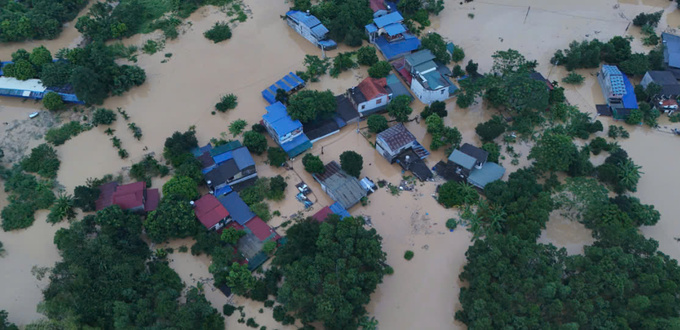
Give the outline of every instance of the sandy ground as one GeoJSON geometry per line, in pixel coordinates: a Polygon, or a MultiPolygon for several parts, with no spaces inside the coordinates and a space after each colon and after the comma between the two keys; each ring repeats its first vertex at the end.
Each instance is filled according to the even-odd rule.
{"type": "MultiPolygon", "coordinates": [[[[147,83],[122,96],[110,98],[104,106],[111,108],[122,107],[143,131],[142,141],[135,141],[121,117],[113,128],[131,157],[121,161],[101,127],[82,134],[57,148],[62,164],[57,180],[69,191],[89,178],[119,172],[142,158],[148,152],[161,153],[164,139],[195,124],[199,141],[203,143],[225,131],[231,121],[241,118],[252,124],[259,121],[266,105],[259,92],[288,72],[300,69],[305,54],[319,55],[320,51],[289,29],[279,17],[288,9],[284,1],[246,0],[253,17],[235,28],[232,40],[214,45],[201,35],[215,22],[226,18],[217,8],[202,8],[188,19],[193,23],[178,39],[167,43],[164,50],[152,56],[140,55],[138,64],[147,71],[147,83]],[[239,107],[225,114],[210,115],[219,96],[232,92],[239,97],[239,107]],[[167,63],[161,63],[166,52],[174,54],[167,63]]],[[[417,184],[417,190],[393,196],[384,188],[370,196],[368,207],[356,206],[351,214],[369,216],[382,238],[389,262],[396,274],[384,277],[367,310],[378,319],[382,329],[448,329],[465,327],[454,319],[460,285],[458,275],[465,263],[465,252],[470,242],[470,234],[461,229],[451,233],[444,228],[445,219],[457,216],[455,211],[442,209],[431,197],[437,183],[417,184]],[[404,261],[403,254],[407,249],[416,252],[412,261],[404,261]]],[[[553,68],[548,61],[556,49],[565,47],[573,40],[597,38],[604,40],[625,33],[631,19],[639,12],[666,10],[658,31],[671,30],[680,26],[680,15],[668,0],[587,1],[496,0],[478,1],[463,5],[451,1],[439,17],[433,19],[431,28],[465,49],[468,58],[480,63],[480,71],[487,71],[492,65],[491,55],[495,50],[513,48],[540,63],[538,70],[551,80],[559,80],[565,75],[562,68],[553,68]]],[[[45,223],[45,212],[40,212],[34,225],[26,230],[0,234],[8,253],[0,261],[0,293],[0,308],[10,311],[10,321],[23,325],[41,317],[35,310],[45,284],[29,274],[33,265],[50,266],[60,257],[51,241],[57,228],[45,223]]],[[[669,144],[674,136],[641,127],[628,128],[632,138],[620,142],[645,172],[636,195],[645,203],[653,203],[661,211],[662,219],[657,226],[643,229],[644,234],[660,241],[662,251],[678,259],[680,251],[674,237],[680,236],[680,229],[671,215],[679,210],[674,201],[673,189],[680,175],[666,167],[680,147],[669,144]],[[660,152],[649,145],[663,145],[668,152],[660,152]]],[[[292,160],[293,170],[275,169],[264,164],[264,157],[256,157],[260,176],[283,175],[289,184],[287,200],[269,205],[283,215],[270,220],[275,227],[297,212],[310,215],[331,202],[303,168],[299,159],[292,160]],[[294,183],[306,181],[314,191],[312,208],[306,211],[294,198],[294,183]]],[[[347,127],[338,134],[316,143],[312,151],[326,162],[337,159],[344,150],[357,150],[364,158],[363,175],[397,184],[402,176],[400,168],[388,164],[353,127],[347,127]]],[[[210,285],[209,259],[176,252],[171,256],[171,265],[189,286],[204,280],[206,296],[219,311],[228,299],[210,285]]],[[[569,254],[580,253],[584,245],[592,242],[587,230],[555,214],[540,239],[568,249],[569,254]]],[[[473,127],[495,114],[480,104],[462,111],[450,100],[445,124],[458,127],[467,143],[479,144],[473,127]]],[[[587,79],[584,85],[566,90],[569,101],[594,114],[594,105],[603,101],[592,74],[595,70],[582,70],[587,79]]],[[[81,42],[77,31],[70,26],[58,40],[8,45],[0,48],[0,58],[6,58],[18,47],[30,48],[42,43],[54,52],[63,47],[71,47],[81,42]]],[[[340,93],[366,77],[365,68],[342,73],[338,80],[327,77],[307,87],[340,93]]],[[[26,119],[27,114],[40,108],[40,104],[0,98],[0,123],[26,119]]],[[[262,304],[235,297],[233,303],[245,306],[246,315],[269,328],[285,329],[271,319],[271,309],[259,315],[262,304]]],[[[410,122],[407,126],[425,146],[430,142],[423,123],[410,122]]],[[[634,49],[642,51],[638,28],[631,26],[627,32],[634,36],[634,49]]],[[[233,316],[226,320],[229,329],[248,329],[233,316]]],[[[429,166],[446,157],[442,149],[428,157],[429,166]]],[[[155,34],[131,38],[124,43],[140,45],[155,34]]],[[[520,166],[525,163],[529,145],[514,147],[522,154],[520,166]]],[[[0,126],[3,142],[9,137],[8,129],[0,126]]],[[[192,245],[188,240],[173,242],[171,246],[192,245]]],[[[510,166],[509,159],[502,162],[511,172],[519,166],[510,166]]],[[[0,206],[6,203],[4,193],[0,192],[0,206]]],[[[415,114],[424,106],[415,102],[415,114]]],[[[341,47],[328,55],[348,50],[341,47]]],[[[154,180],[154,186],[160,186],[163,180],[154,180]]],[[[33,139],[26,148],[40,142],[33,139]]]]}

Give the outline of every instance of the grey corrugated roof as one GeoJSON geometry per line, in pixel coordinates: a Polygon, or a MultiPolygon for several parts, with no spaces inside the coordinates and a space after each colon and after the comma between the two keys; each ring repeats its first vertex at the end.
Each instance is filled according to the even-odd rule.
{"type": "Polygon", "coordinates": [[[435,57],[430,50],[426,49],[419,51],[406,56],[405,55],[405,60],[409,62],[411,66],[416,66],[420,64],[434,59],[435,57]]]}
{"type": "Polygon", "coordinates": [[[250,166],[256,165],[252,157],[246,146],[240,148],[234,149],[232,152],[233,158],[240,171],[250,166]]]}
{"type": "Polygon", "coordinates": [[[665,61],[669,66],[673,67],[680,68],[680,37],[678,36],[667,33],[662,33],[662,39],[664,46],[664,57],[665,61]]]}
{"type": "Polygon", "coordinates": [[[314,174],[314,178],[325,186],[328,191],[332,194],[336,201],[342,205],[346,209],[348,209],[359,202],[367,194],[365,190],[361,185],[358,179],[349,175],[343,171],[338,163],[334,161],[332,161],[325,166],[325,172],[321,174],[314,174]]]}
{"type": "Polygon", "coordinates": [[[649,71],[647,72],[655,83],[659,85],[677,85],[678,83],[674,76],[671,72],[665,71],[649,71]]]}
{"type": "Polygon", "coordinates": [[[488,183],[501,179],[505,172],[505,169],[501,166],[495,163],[491,162],[487,162],[481,169],[477,169],[472,172],[468,178],[468,182],[480,188],[484,188],[488,183]]]}
{"type": "Polygon", "coordinates": [[[389,147],[393,151],[397,150],[403,146],[408,144],[416,140],[415,136],[411,132],[407,130],[403,124],[399,123],[378,134],[376,138],[382,139],[389,147]]]}
{"type": "Polygon", "coordinates": [[[476,159],[473,157],[464,153],[457,149],[455,149],[452,153],[448,159],[452,162],[461,166],[467,169],[472,169],[476,162],[476,159]]]}

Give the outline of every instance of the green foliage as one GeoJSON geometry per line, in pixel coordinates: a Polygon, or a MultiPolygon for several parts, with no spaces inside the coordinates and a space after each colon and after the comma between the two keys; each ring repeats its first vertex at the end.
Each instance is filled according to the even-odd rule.
{"type": "Polygon", "coordinates": [[[252,275],[248,269],[246,265],[241,265],[235,262],[230,266],[230,267],[226,281],[227,285],[231,288],[233,293],[239,295],[244,295],[255,286],[256,279],[252,275]]]}
{"type": "Polygon", "coordinates": [[[499,136],[504,133],[507,127],[506,123],[501,116],[493,116],[489,121],[482,123],[478,124],[475,129],[476,132],[480,137],[483,142],[488,142],[492,141],[499,136]]]}
{"type": "Polygon", "coordinates": [[[491,142],[487,143],[484,143],[481,148],[489,153],[487,160],[490,162],[498,163],[499,162],[500,154],[500,147],[498,144],[491,142]]]}
{"type": "Polygon", "coordinates": [[[453,230],[458,226],[458,222],[456,219],[452,218],[451,218],[447,220],[445,224],[448,229],[453,230]]]}
{"type": "Polygon", "coordinates": [[[1,212],[3,230],[8,231],[18,229],[27,228],[33,224],[35,211],[49,208],[55,200],[55,196],[52,190],[52,183],[45,181],[38,181],[34,176],[22,172],[20,167],[16,166],[10,170],[2,170],[2,177],[5,181],[5,191],[8,192],[8,200],[10,203],[1,212]]]}
{"type": "Polygon", "coordinates": [[[466,183],[462,183],[453,181],[449,181],[439,187],[437,201],[441,204],[448,208],[476,202],[479,198],[479,195],[474,187],[466,183]]]}
{"type": "Polygon", "coordinates": [[[274,241],[268,241],[264,243],[262,250],[264,252],[267,254],[271,255],[273,253],[277,246],[277,243],[274,241]]]}
{"type": "Polygon", "coordinates": [[[644,117],[642,111],[639,109],[632,109],[630,112],[629,116],[625,119],[625,122],[630,125],[637,125],[642,123],[644,117]]]}
{"type": "Polygon", "coordinates": [[[349,46],[354,47],[360,46],[364,35],[364,29],[365,25],[370,23],[373,18],[373,12],[370,8],[367,2],[359,0],[332,0],[318,3],[310,8],[311,14],[315,16],[324,23],[329,30],[329,37],[338,42],[343,42],[349,46]]]}
{"type": "Polygon", "coordinates": [[[367,66],[371,66],[378,62],[379,59],[376,53],[376,49],[371,46],[363,46],[357,50],[357,60],[358,64],[367,66]]]}
{"type": "Polygon", "coordinates": [[[184,238],[192,235],[197,231],[198,227],[193,209],[187,200],[181,198],[176,195],[164,196],[157,209],[149,213],[144,223],[147,235],[153,242],[160,243],[172,238],[184,238]]]}
{"type": "MultiPolygon", "coordinates": [[[[451,56],[448,52],[446,47],[446,43],[442,37],[442,36],[437,33],[433,32],[434,33],[429,33],[421,39],[421,47],[424,49],[429,49],[435,57],[437,61],[444,64],[448,64],[452,60],[451,56]]],[[[457,61],[454,58],[454,62],[458,62],[462,60],[465,56],[462,48],[456,47],[454,49],[454,56],[456,57],[457,61]]]]}
{"type": "Polygon", "coordinates": [[[478,73],[477,71],[478,69],[478,63],[476,63],[471,60],[470,59],[465,68],[465,72],[466,71],[468,75],[474,75],[478,73]]]}
{"type": "Polygon", "coordinates": [[[443,146],[451,145],[456,149],[462,140],[462,136],[456,127],[447,127],[443,124],[443,120],[436,114],[429,115],[426,120],[427,132],[432,134],[432,140],[430,146],[431,150],[436,150],[443,146]]]}
{"type": "Polygon", "coordinates": [[[360,318],[366,314],[364,306],[370,302],[370,296],[375,290],[385,273],[385,254],[381,249],[381,238],[374,229],[366,230],[363,225],[364,220],[350,217],[339,221],[337,217],[330,217],[325,222],[319,223],[314,220],[306,220],[293,225],[287,232],[287,243],[279,248],[273,263],[281,267],[285,280],[278,292],[278,300],[283,306],[274,307],[274,319],[284,321],[287,311],[291,312],[304,323],[310,323],[316,321],[322,322],[327,329],[341,329],[356,328],[360,318]]]}
{"type": "Polygon", "coordinates": [[[259,182],[242,190],[239,195],[245,203],[249,206],[262,202],[266,198],[266,193],[265,188],[268,188],[266,184],[262,184],[263,180],[258,180],[259,182]]]}
{"type": "Polygon", "coordinates": [[[454,62],[460,62],[465,58],[465,54],[463,49],[462,48],[458,46],[454,46],[454,49],[451,55],[451,60],[454,62]]]}
{"type": "Polygon", "coordinates": [[[45,108],[51,111],[55,111],[62,110],[66,107],[61,97],[58,93],[49,91],[43,98],[43,104],[45,108]]]}
{"type": "Polygon", "coordinates": [[[190,162],[195,159],[191,152],[191,150],[198,147],[198,142],[195,136],[195,130],[189,130],[183,133],[176,132],[170,137],[165,140],[163,156],[171,163],[173,167],[177,168],[184,163],[190,162]]]}
{"type": "Polygon", "coordinates": [[[646,13],[641,13],[636,16],[633,20],[633,24],[636,26],[640,27],[647,26],[656,27],[663,13],[663,10],[657,12],[648,14],[646,13]]]}
{"type": "Polygon", "coordinates": [[[223,314],[225,314],[227,316],[231,316],[234,312],[236,309],[236,307],[228,303],[227,303],[223,305],[223,314]]]}
{"type": "Polygon", "coordinates": [[[73,65],[67,62],[63,61],[59,61],[57,62],[44,64],[41,69],[39,77],[43,85],[47,87],[60,87],[68,84],[71,73],[74,67],[73,65]]]}
{"type": "Polygon", "coordinates": [[[28,40],[54,39],[60,34],[63,24],[74,19],[80,10],[86,6],[89,1],[81,0],[59,0],[53,1],[39,0],[28,3],[20,2],[8,2],[3,4],[3,9],[0,15],[0,42],[14,42],[28,40]]]}
{"type": "Polygon", "coordinates": [[[103,125],[111,125],[118,118],[115,112],[109,109],[102,108],[98,108],[93,112],[92,117],[92,123],[94,126],[103,125]]]}
{"type": "Polygon", "coordinates": [[[353,151],[344,151],[340,156],[340,162],[342,170],[346,172],[350,175],[359,178],[360,174],[363,167],[363,157],[357,153],[353,151]]]}
{"type": "Polygon", "coordinates": [[[147,183],[147,186],[151,186],[151,178],[158,176],[163,177],[169,173],[168,167],[161,164],[154,158],[150,155],[146,155],[143,160],[137,163],[133,164],[130,170],[130,176],[134,179],[138,181],[143,181],[147,183]]]}
{"type": "Polygon", "coordinates": [[[630,137],[628,132],[627,132],[623,126],[620,126],[610,125],[607,133],[609,137],[615,139],[619,137],[626,138],[630,137]]]}
{"type": "Polygon", "coordinates": [[[388,114],[392,117],[398,122],[408,122],[408,116],[412,113],[413,109],[409,105],[411,102],[411,98],[407,95],[399,95],[390,102],[387,107],[388,114]]]}
{"type": "Polygon", "coordinates": [[[181,200],[192,200],[199,196],[197,183],[189,177],[179,176],[174,176],[168,181],[164,184],[162,190],[164,198],[167,198],[172,196],[176,197],[181,200]]]}
{"type": "Polygon", "coordinates": [[[562,81],[568,84],[577,85],[581,85],[583,82],[585,78],[581,75],[577,73],[573,72],[570,72],[566,77],[562,79],[562,81]]]}
{"type": "Polygon", "coordinates": [[[31,150],[31,154],[26,158],[21,161],[21,168],[26,171],[36,173],[46,178],[55,178],[60,165],[60,161],[55,150],[47,144],[41,144],[31,150]]]}
{"type": "MultiPolygon", "coordinates": [[[[0,310],[0,329],[7,330],[17,330],[19,329],[15,324],[8,321],[8,313],[4,310],[0,310]]],[[[1,250],[2,246],[2,243],[0,243],[0,252],[4,250],[1,250]]]]}
{"type": "Polygon", "coordinates": [[[284,150],[279,147],[269,147],[267,150],[267,155],[268,161],[271,166],[280,167],[287,161],[288,157],[284,150]]]}
{"type": "Polygon", "coordinates": [[[95,203],[98,198],[100,194],[100,190],[96,187],[84,186],[76,186],[74,190],[74,199],[73,203],[75,207],[81,208],[84,212],[95,211],[95,203]]]}
{"type": "Polygon", "coordinates": [[[426,119],[432,114],[436,114],[440,117],[442,118],[447,116],[448,112],[446,110],[446,103],[445,103],[441,101],[435,101],[430,104],[431,105],[426,106],[420,114],[421,118],[426,119]]]}
{"type": "Polygon", "coordinates": [[[239,239],[248,234],[243,230],[237,230],[232,227],[223,230],[221,236],[221,240],[227,243],[232,245],[237,243],[239,239]]]}
{"type": "Polygon", "coordinates": [[[224,22],[216,22],[210,30],[204,32],[204,37],[216,43],[232,38],[232,33],[228,23],[224,22]]]}
{"type": "Polygon", "coordinates": [[[297,119],[304,123],[316,120],[316,119],[327,118],[335,112],[337,105],[336,99],[331,91],[327,90],[322,92],[311,90],[304,90],[297,93],[290,98],[287,110],[292,119],[297,119]]]}
{"type": "Polygon", "coordinates": [[[215,107],[218,111],[223,112],[236,108],[238,104],[237,99],[239,98],[233,94],[229,94],[222,96],[220,102],[215,105],[215,107]]]}
{"type": "Polygon", "coordinates": [[[369,116],[367,120],[367,124],[369,131],[375,133],[379,133],[389,128],[387,120],[384,116],[377,114],[373,114],[369,116]]]}
{"type": "Polygon", "coordinates": [[[411,260],[414,256],[414,252],[410,250],[406,250],[408,251],[405,251],[404,255],[404,259],[409,260],[411,260]]]}
{"type": "Polygon", "coordinates": [[[64,143],[72,137],[76,136],[80,133],[85,130],[84,126],[77,121],[72,121],[65,124],[60,127],[56,128],[51,128],[46,132],[45,136],[45,140],[50,143],[56,146],[60,145],[64,143]]]}
{"type": "Polygon", "coordinates": [[[247,147],[250,152],[260,155],[266,151],[268,147],[266,138],[263,134],[252,131],[247,131],[249,132],[244,133],[243,145],[247,147]]]}
{"type": "Polygon", "coordinates": [[[601,137],[596,137],[590,142],[589,147],[590,145],[590,150],[593,154],[594,155],[598,155],[601,151],[606,150],[604,151],[609,151],[609,145],[605,139],[601,137]]]}
{"type": "Polygon", "coordinates": [[[261,219],[266,222],[272,219],[268,203],[260,202],[252,205],[250,205],[250,208],[253,213],[261,219]]]}
{"type": "Polygon", "coordinates": [[[353,68],[355,68],[359,65],[353,61],[354,52],[346,52],[344,53],[340,53],[335,57],[333,59],[333,65],[329,72],[331,76],[337,78],[341,72],[343,72],[353,68]]]}
{"type": "Polygon", "coordinates": [[[242,119],[238,119],[238,120],[232,122],[229,126],[229,131],[234,137],[242,133],[245,128],[247,127],[247,123],[246,121],[242,119]]]}
{"type": "Polygon", "coordinates": [[[3,75],[9,77],[13,77],[19,80],[26,80],[36,78],[38,73],[36,69],[30,61],[22,59],[12,63],[6,64],[3,68],[3,75]]]}
{"type": "Polygon", "coordinates": [[[76,217],[76,213],[74,209],[74,200],[72,196],[68,195],[61,194],[57,198],[55,202],[50,209],[50,213],[49,213],[47,218],[47,222],[53,224],[60,222],[65,218],[68,220],[72,220],[76,217]]]}
{"type": "Polygon", "coordinates": [[[386,61],[379,61],[370,66],[369,70],[368,68],[368,73],[370,77],[375,78],[382,78],[387,77],[390,73],[392,69],[391,65],[386,61]]]}
{"type": "Polygon", "coordinates": [[[312,174],[321,173],[325,172],[325,168],[323,163],[320,158],[320,157],[312,155],[313,154],[309,153],[304,156],[302,160],[303,166],[304,166],[306,171],[312,174]]]}
{"type": "Polygon", "coordinates": [[[320,76],[324,75],[327,71],[331,64],[328,58],[322,60],[318,56],[312,55],[305,55],[304,64],[307,70],[299,76],[305,81],[318,82],[320,76]]]}
{"type": "Polygon", "coordinates": [[[534,165],[538,170],[552,172],[567,171],[577,152],[577,148],[569,137],[560,133],[547,132],[541,137],[531,151],[528,158],[535,160],[534,165]]]}
{"type": "Polygon", "coordinates": [[[283,199],[285,195],[285,190],[288,185],[283,177],[279,175],[272,177],[269,181],[269,186],[267,191],[266,196],[269,199],[278,201],[283,199]]]}

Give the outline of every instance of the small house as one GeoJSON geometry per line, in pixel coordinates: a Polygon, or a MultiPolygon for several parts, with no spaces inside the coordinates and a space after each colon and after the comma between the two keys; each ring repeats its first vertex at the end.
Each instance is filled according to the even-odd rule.
{"type": "Polygon", "coordinates": [[[325,171],[322,173],[313,174],[314,179],[320,184],[323,191],[327,193],[330,197],[341,205],[344,209],[348,209],[360,202],[361,199],[367,196],[366,190],[361,185],[358,179],[344,172],[338,163],[333,161],[325,165],[325,171]]]}
{"type": "Polygon", "coordinates": [[[422,181],[428,180],[432,177],[432,173],[423,160],[430,154],[416,139],[414,135],[406,129],[404,125],[400,123],[381,132],[376,137],[376,150],[386,159],[391,163],[397,162],[403,169],[411,172],[422,181]]]}
{"type": "Polygon", "coordinates": [[[673,74],[668,71],[648,71],[643,77],[640,84],[646,89],[652,83],[653,83],[661,87],[659,94],[653,95],[648,96],[653,99],[657,98],[664,99],[674,99],[680,96],[680,85],[673,74]]]}
{"type": "Polygon", "coordinates": [[[411,53],[420,47],[420,41],[417,37],[410,33],[403,23],[403,18],[397,10],[393,12],[374,18],[373,23],[366,25],[365,30],[369,38],[369,42],[376,45],[388,61],[400,58],[411,53]]]}
{"type": "Polygon", "coordinates": [[[607,104],[611,110],[612,117],[616,119],[625,119],[632,109],[637,109],[638,107],[633,85],[631,83],[626,75],[622,73],[616,66],[607,65],[603,65],[601,70],[597,75],[598,81],[607,104]]]}
{"type": "Polygon", "coordinates": [[[306,39],[318,47],[325,49],[333,49],[337,47],[336,42],[328,38],[329,30],[314,16],[306,12],[291,10],[286,13],[286,20],[289,26],[306,39]]]}
{"type": "Polygon", "coordinates": [[[435,101],[443,101],[451,97],[451,96],[458,88],[442,73],[447,73],[448,69],[444,66],[435,62],[435,57],[430,50],[425,49],[415,53],[405,56],[403,66],[398,71],[406,81],[410,83],[411,90],[422,103],[429,104],[435,101]]]}
{"type": "Polygon", "coordinates": [[[287,112],[286,107],[280,102],[275,103],[266,107],[267,112],[263,117],[263,124],[274,141],[281,146],[284,151],[292,158],[300,154],[306,150],[312,147],[312,143],[304,133],[302,123],[298,120],[291,119],[287,112]]]}
{"type": "Polygon", "coordinates": [[[385,4],[384,0],[369,0],[369,5],[370,7],[373,12],[373,17],[375,18],[383,16],[388,14],[391,10],[388,9],[388,5],[385,4]]]}
{"type": "Polygon", "coordinates": [[[453,180],[462,182],[466,182],[482,190],[489,183],[501,179],[505,173],[505,169],[501,166],[495,163],[487,161],[488,156],[488,152],[479,148],[466,143],[451,153],[446,164],[438,163],[435,169],[437,173],[449,180],[453,180]]]}
{"type": "Polygon", "coordinates": [[[238,184],[249,180],[253,180],[257,178],[257,174],[254,161],[249,151],[244,145],[232,150],[228,149],[232,146],[224,145],[213,149],[209,153],[212,159],[212,162],[206,159],[205,154],[199,157],[202,164],[209,165],[205,170],[204,175],[206,182],[212,193],[219,195],[217,192],[228,186],[234,187],[238,184]]]}
{"type": "Polygon", "coordinates": [[[387,105],[392,98],[392,94],[386,89],[387,83],[385,78],[379,79],[368,77],[358,84],[358,86],[348,89],[346,94],[354,107],[359,113],[363,117],[380,111],[386,109],[387,105]]]}
{"type": "Polygon", "coordinates": [[[195,215],[204,227],[209,230],[219,230],[231,221],[230,215],[226,208],[221,204],[215,196],[211,194],[208,194],[203,196],[193,203],[195,215]]]}
{"type": "Polygon", "coordinates": [[[137,182],[119,186],[117,182],[110,182],[99,186],[100,195],[95,204],[98,211],[112,205],[118,205],[121,209],[136,212],[149,212],[156,209],[160,200],[160,195],[158,189],[146,189],[146,182],[137,182]]]}

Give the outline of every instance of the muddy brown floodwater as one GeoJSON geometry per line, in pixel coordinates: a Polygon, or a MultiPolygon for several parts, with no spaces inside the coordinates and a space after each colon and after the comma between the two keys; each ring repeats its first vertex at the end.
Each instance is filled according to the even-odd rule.
{"type": "MultiPolygon", "coordinates": [[[[266,105],[259,92],[290,71],[301,69],[304,54],[320,55],[320,51],[288,28],[280,17],[289,7],[280,0],[245,0],[253,16],[233,29],[233,39],[214,45],[201,34],[217,21],[226,20],[225,14],[214,7],[201,8],[188,19],[192,23],[178,39],[167,42],[165,49],[154,55],[140,55],[138,64],[147,71],[147,83],[121,96],[109,98],[104,106],[124,108],[143,133],[142,140],[136,142],[122,117],[112,127],[131,157],[121,161],[101,127],[82,134],[57,148],[62,164],[57,180],[69,191],[89,178],[120,172],[150,152],[161,154],[165,137],[194,125],[201,144],[227,130],[228,123],[240,118],[251,124],[259,122],[266,105]],[[239,107],[224,114],[211,115],[220,95],[234,92],[238,97],[239,107]],[[162,63],[166,53],[173,53],[168,62],[162,63]]],[[[456,211],[444,209],[432,198],[437,182],[417,183],[416,189],[393,196],[384,188],[371,195],[367,206],[355,206],[351,214],[369,216],[374,227],[383,238],[383,245],[395,274],[383,278],[367,309],[383,329],[440,329],[465,328],[454,320],[460,286],[458,276],[466,262],[465,255],[472,236],[462,228],[450,233],[444,226],[446,219],[458,216],[456,211]],[[412,261],[403,260],[405,250],[415,251],[412,261]]],[[[661,0],[592,1],[495,0],[461,5],[452,0],[441,15],[432,19],[431,29],[464,48],[467,58],[479,62],[482,73],[491,69],[493,51],[512,48],[539,62],[538,71],[551,80],[560,80],[565,74],[564,68],[551,66],[548,61],[556,49],[564,48],[573,40],[594,39],[606,40],[615,35],[631,34],[635,51],[646,51],[640,41],[638,28],[628,25],[636,13],[666,10],[657,32],[678,28],[680,17],[673,2],[661,0]]],[[[0,308],[10,311],[10,321],[25,324],[42,317],[36,311],[46,280],[38,281],[31,273],[32,266],[49,267],[60,258],[52,241],[54,232],[67,224],[51,226],[45,222],[46,211],[40,211],[32,228],[0,235],[8,253],[0,261],[0,308]]],[[[636,194],[644,203],[652,203],[661,211],[662,219],[655,227],[643,228],[644,235],[659,241],[661,251],[680,259],[680,249],[674,238],[680,236],[680,227],[673,217],[680,209],[675,202],[675,188],[680,182],[680,173],[669,169],[680,149],[677,137],[647,128],[627,126],[632,136],[619,142],[645,171],[636,194]]],[[[332,202],[304,170],[299,158],[292,161],[293,170],[275,169],[264,164],[265,157],[256,158],[261,176],[283,175],[289,184],[286,201],[271,203],[271,209],[280,211],[282,215],[271,220],[271,225],[278,226],[298,211],[310,215],[332,202]],[[296,184],[301,180],[311,184],[315,205],[307,211],[293,198],[296,184]]],[[[401,170],[385,161],[351,125],[337,134],[316,143],[312,151],[326,162],[337,159],[344,150],[357,150],[364,158],[363,175],[397,184],[402,178],[401,170]]],[[[170,256],[171,264],[188,286],[203,282],[208,300],[219,310],[227,300],[212,284],[208,270],[210,259],[177,252],[170,256]]],[[[566,248],[570,254],[581,253],[584,245],[592,243],[588,230],[561,217],[555,211],[539,241],[566,248]]],[[[495,114],[480,103],[468,109],[456,109],[454,101],[448,101],[445,123],[459,128],[465,142],[479,144],[473,127],[495,114]]],[[[597,70],[578,70],[587,78],[583,86],[567,88],[566,94],[570,102],[595,116],[595,105],[603,101],[593,74],[597,70]]],[[[77,45],[81,36],[69,26],[58,40],[4,45],[0,49],[0,58],[6,58],[19,47],[30,48],[43,43],[52,51],[77,45]]],[[[365,67],[343,73],[337,80],[326,76],[307,88],[328,89],[338,94],[366,77],[365,67]]],[[[36,103],[4,98],[0,102],[0,122],[19,120],[42,106],[36,103]]],[[[262,304],[236,297],[231,303],[246,306],[245,313],[267,328],[291,329],[273,322],[270,308],[259,314],[262,304]]],[[[431,141],[423,123],[410,122],[406,125],[425,146],[431,141]]],[[[511,172],[525,164],[530,145],[522,144],[514,148],[521,154],[519,166],[510,166],[509,159],[502,162],[511,172]]],[[[125,44],[141,45],[146,39],[159,37],[152,33],[125,40],[125,44]]],[[[445,157],[443,149],[432,153],[427,162],[431,166],[445,157]]],[[[228,329],[248,329],[233,316],[227,319],[228,329]]],[[[191,246],[191,239],[172,242],[171,247],[191,246]]],[[[332,56],[349,48],[341,47],[327,54],[332,56]]],[[[0,206],[6,204],[5,193],[0,191],[0,206]]],[[[415,114],[425,105],[415,102],[415,114]]],[[[164,180],[154,180],[154,186],[160,186],[164,180]]],[[[610,119],[603,119],[605,127],[612,123],[610,119]]],[[[28,147],[41,142],[33,139],[28,147]]],[[[662,126],[674,125],[663,120],[662,126]]],[[[6,140],[6,129],[0,132],[6,140]]]]}

